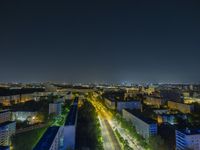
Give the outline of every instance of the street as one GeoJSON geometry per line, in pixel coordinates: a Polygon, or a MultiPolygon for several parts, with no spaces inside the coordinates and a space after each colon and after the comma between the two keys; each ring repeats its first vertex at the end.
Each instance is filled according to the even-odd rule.
{"type": "MultiPolygon", "coordinates": [[[[110,133],[114,135],[113,129],[117,129],[121,136],[128,141],[130,147],[134,150],[144,150],[138,143],[135,138],[134,140],[129,133],[123,128],[121,128],[121,126],[114,118],[111,112],[108,110],[107,109],[103,104],[97,101],[95,97],[92,96],[91,99],[92,104],[93,104],[96,109],[98,113],[101,118],[105,118],[100,121],[105,123],[102,123],[103,125],[102,129],[103,131],[106,125],[108,131],[109,128],[110,133]],[[106,124],[105,122],[106,120],[106,124]],[[102,121],[103,120],[105,121],[102,121]]],[[[113,143],[116,143],[114,139],[116,139],[115,135],[114,137],[115,137],[112,142],[112,146],[113,145],[114,145],[113,143]]],[[[118,141],[117,141],[119,148],[120,146],[120,145],[118,141]]],[[[106,137],[102,137],[106,139],[108,138],[106,137]]],[[[103,132],[105,132],[104,130],[103,132]]]]}
{"type": "Polygon", "coordinates": [[[105,114],[103,110],[100,106],[102,105],[97,105],[99,104],[95,102],[97,101],[91,100],[91,102],[95,108],[98,114],[98,117],[100,122],[102,135],[103,141],[104,150],[121,150],[121,147],[117,140],[111,127],[108,121],[109,115],[106,115],[106,112],[105,114]]]}

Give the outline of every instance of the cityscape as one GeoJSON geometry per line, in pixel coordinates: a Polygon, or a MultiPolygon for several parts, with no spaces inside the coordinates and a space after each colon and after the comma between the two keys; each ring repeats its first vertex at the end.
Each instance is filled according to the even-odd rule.
{"type": "Polygon", "coordinates": [[[200,43],[200,0],[169,0],[165,1],[157,0],[128,0],[120,1],[78,0],[74,1],[64,0],[27,0],[14,1],[0,0],[0,150],[200,150],[200,43]]]}
{"type": "Polygon", "coordinates": [[[156,150],[160,149],[164,150],[175,149],[179,150],[184,149],[191,149],[198,150],[200,143],[200,84],[174,84],[126,85],[90,84],[74,84],[42,83],[30,84],[16,83],[14,84],[1,84],[0,95],[1,108],[0,115],[0,142],[2,149],[13,149],[19,150],[23,149],[44,150],[89,149],[122,150],[156,150]]]}

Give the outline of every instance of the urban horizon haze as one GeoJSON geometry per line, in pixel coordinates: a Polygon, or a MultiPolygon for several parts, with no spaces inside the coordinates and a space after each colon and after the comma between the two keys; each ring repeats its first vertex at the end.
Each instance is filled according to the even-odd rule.
{"type": "Polygon", "coordinates": [[[126,81],[128,82],[139,83],[151,82],[156,83],[192,83],[199,82],[200,70],[199,71],[200,57],[200,19],[200,3],[197,1],[175,0],[171,0],[163,2],[159,1],[127,1],[123,2],[117,1],[81,1],[79,0],[75,2],[71,1],[60,1],[55,3],[55,1],[17,1],[0,1],[0,51],[1,55],[0,64],[1,71],[0,78],[0,82],[37,82],[46,81],[69,82],[101,82],[120,83],[126,81]]]}

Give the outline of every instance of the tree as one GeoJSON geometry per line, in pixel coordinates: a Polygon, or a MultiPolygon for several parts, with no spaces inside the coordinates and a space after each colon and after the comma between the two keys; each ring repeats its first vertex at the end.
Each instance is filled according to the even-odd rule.
{"type": "Polygon", "coordinates": [[[35,119],[39,122],[44,122],[45,121],[45,117],[43,113],[40,112],[39,111],[35,117],[35,119]]]}

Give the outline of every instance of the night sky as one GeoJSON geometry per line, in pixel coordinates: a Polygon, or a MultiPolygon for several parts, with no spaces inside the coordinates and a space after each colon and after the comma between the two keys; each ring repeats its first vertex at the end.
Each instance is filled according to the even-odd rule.
{"type": "Polygon", "coordinates": [[[200,82],[200,2],[191,0],[160,0],[156,1],[152,0],[132,0],[128,1],[124,0],[118,1],[104,0],[81,0],[61,1],[57,0],[53,1],[31,0],[19,1],[13,0],[0,0],[0,82],[36,82],[45,81],[68,82],[115,82],[120,83],[125,81],[137,83],[154,82],[168,82],[172,83],[183,82],[200,82]]]}

